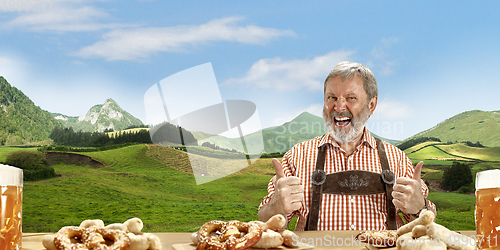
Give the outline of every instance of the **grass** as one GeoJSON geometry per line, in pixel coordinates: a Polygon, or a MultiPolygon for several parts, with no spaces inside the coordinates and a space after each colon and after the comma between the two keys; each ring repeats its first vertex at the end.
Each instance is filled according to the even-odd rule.
{"type": "Polygon", "coordinates": [[[428,147],[423,147],[419,150],[409,154],[407,156],[412,159],[427,160],[439,160],[444,161],[442,160],[450,161],[457,160],[455,161],[461,160],[459,161],[468,160],[463,158],[454,156],[445,152],[441,150],[435,146],[426,146],[428,147]]]}
{"type": "Polygon", "coordinates": [[[144,231],[157,232],[191,232],[196,230],[207,221],[215,219],[226,220],[236,219],[245,221],[256,220],[258,207],[262,199],[267,193],[267,183],[270,179],[270,175],[238,174],[201,185],[196,185],[192,174],[177,170],[160,163],[155,159],[147,156],[148,145],[135,145],[129,147],[101,152],[86,153],[107,164],[107,168],[93,168],[88,166],[62,165],[53,166],[61,177],[35,182],[25,182],[23,206],[23,232],[53,232],[66,225],[77,225],[85,219],[102,219],[106,224],[121,222],[133,217],[140,217],[146,225],[144,231]]]}
{"type": "Polygon", "coordinates": [[[442,142],[431,141],[427,141],[427,142],[420,143],[409,148],[404,150],[405,154],[409,154],[419,150],[430,145],[439,144],[442,142]]]}
{"type": "Polygon", "coordinates": [[[443,171],[431,168],[428,168],[424,166],[422,169],[422,178],[426,180],[440,180],[442,179],[443,171]]]}
{"type": "Polygon", "coordinates": [[[460,143],[448,145],[438,145],[436,146],[449,153],[455,155],[463,157],[476,159],[486,161],[500,161],[500,147],[485,148],[469,147],[464,144],[460,143]]]}
{"type": "Polygon", "coordinates": [[[471,195],[454,193],[438,192],[431,191],[429,194],[428,199],[434,203],[437,208],[437,212],[436,223],[443,225],[453,230],[475,230],[475,220],[474,216],[475,204],[475,196],[471,195]]]}

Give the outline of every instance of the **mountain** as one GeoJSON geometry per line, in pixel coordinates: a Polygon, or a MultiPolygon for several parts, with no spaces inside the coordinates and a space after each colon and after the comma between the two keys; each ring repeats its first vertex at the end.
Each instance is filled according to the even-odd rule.
{"type": "Polygon", "coordinates": [[[37,106],[20,90],[10,85],[4,77],[0,75],[0,145],[17,145],[40,141],[46,140],[53,129],[57,126],[62,126],[61,122],[53,118],[49,112],[44,110],[37,106]]]}
{"type": "Polygon", "coordinates": [[[473,110],[464,112],[447,119],[431,128],[406,139],[405,141],[413,138],[422,137],[434,137],[439,138],[442,142],[446,142],[450,141],[455,142],[469,141],[474,143],[478,141],[483,145],[489,147],[493,147],[500,146],[500,111],[489,111],[473,110]]]}
{"type": "MultiPolygon", "coordinates": [[[[288,151],[294,145],[300,142],[311,139],[317,136],[321,136],[327,132],[326,126],[323,118],[306,112],[303,112],[292,120],[281,125],[267,128],[261,130],[261,133],[264,145],[264,153],[284,152],[288,151]]],[[[228,138],[218,135],[210,135],[200,132],[192,132],[198,141],[199,145],[207,141],[222,148],[239,150],[234,146],[242,142],[240,138],[228,138]]],[[[245,143],[250,144],[257,143],[260,135],[258,132],[245,136],[245,143]]],[[[390,140],[378,136],[372,133],[372,135],[393,144],[394,144],[400,141],[390,140]]]]}
{"type": "Polygon", "coordinates": [[[121,108],[113,99],[109,98],[105,102],[104,104],[95,105],[89,110],[85,116],[68,116],[57,113],[52,113],[52,116],[56,119],[60,120],[65,127],[72,127],[74,131],[93,132],[97,131],[102,133],[105,129],[122,130],[132,126],[136,126],[143,125],[142,121],[136,118],[126,111],[121,108]]]}

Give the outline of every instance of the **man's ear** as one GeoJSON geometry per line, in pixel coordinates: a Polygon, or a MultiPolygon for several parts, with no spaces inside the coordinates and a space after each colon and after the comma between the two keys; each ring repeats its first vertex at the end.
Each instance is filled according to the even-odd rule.
{"type": "Polygon", "coordinates": [[[377,105],[377,103],[378,97],[376,96],[374,96],[370,101],[369,105],[370,115],[373,114],[374,111],[377,105]]]}

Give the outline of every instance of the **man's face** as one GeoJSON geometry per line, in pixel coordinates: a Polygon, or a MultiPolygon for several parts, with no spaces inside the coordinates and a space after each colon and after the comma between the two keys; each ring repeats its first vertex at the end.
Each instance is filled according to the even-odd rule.
{"type": "Polygon", "coordinates": [[[377,97],[374,97],[368,102],[366,93],[363,86],[363,79],[358,76],[342,81],[341,75],[331,78],[327,81],[325,90],[323,116],[330,134],[338,143],[345,144],[360,138],[364,127],[369,117],[373,112],[376,106],[377,101],[377,97]]]}

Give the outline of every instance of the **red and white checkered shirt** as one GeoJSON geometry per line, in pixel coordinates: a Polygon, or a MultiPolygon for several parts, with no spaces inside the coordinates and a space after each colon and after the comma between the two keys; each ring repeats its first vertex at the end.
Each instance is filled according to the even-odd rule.
{"type": "MultiPolygon", "coordinates": [[[[286,176],[297,176],[304,187],[304,200],[300,209],[287,216],[289,222],[294,215],[298,217],[296,230],[304,230],[305,222],[311,205],[312,189],[311,176],[315,169],[316,160],[319,146],[328,143],[324,168],[325,174],[349,170],[363,170],[381,173],[382,171],[375,139],[365,127],[362,141],[351,155],[347,156],[344,150],[328,134],[297,144],[283,156],[282,165],[286,176]]],[[[386,230],[387,211],[386,206],[386,193],[367,195],[343,195],[323,194],[318,223],[318,230],[386,230]]],[[[409,158],[398,148],[388,143],[384,143],[390,168],[396,178],[403,177],[413,178],[414,168],[409,158]]],[[[274,194],[274,176],[268,184],[268,194],[263,200],[260,207],[267,203],[274,194]]],[[[421,184],[424,197],[428,197],[428,188],[422,180],[421,184]]],[[[402,221],[397,219],[398,227],[402,225],[402,221]]],[[[429,206],[435,208],[434,204],[429,201],[429,206]]],[[[405,216],[407,221],[410,216],[405,216]]],[[[396,206],[396,211],[400,210],[396,206]]]]}

